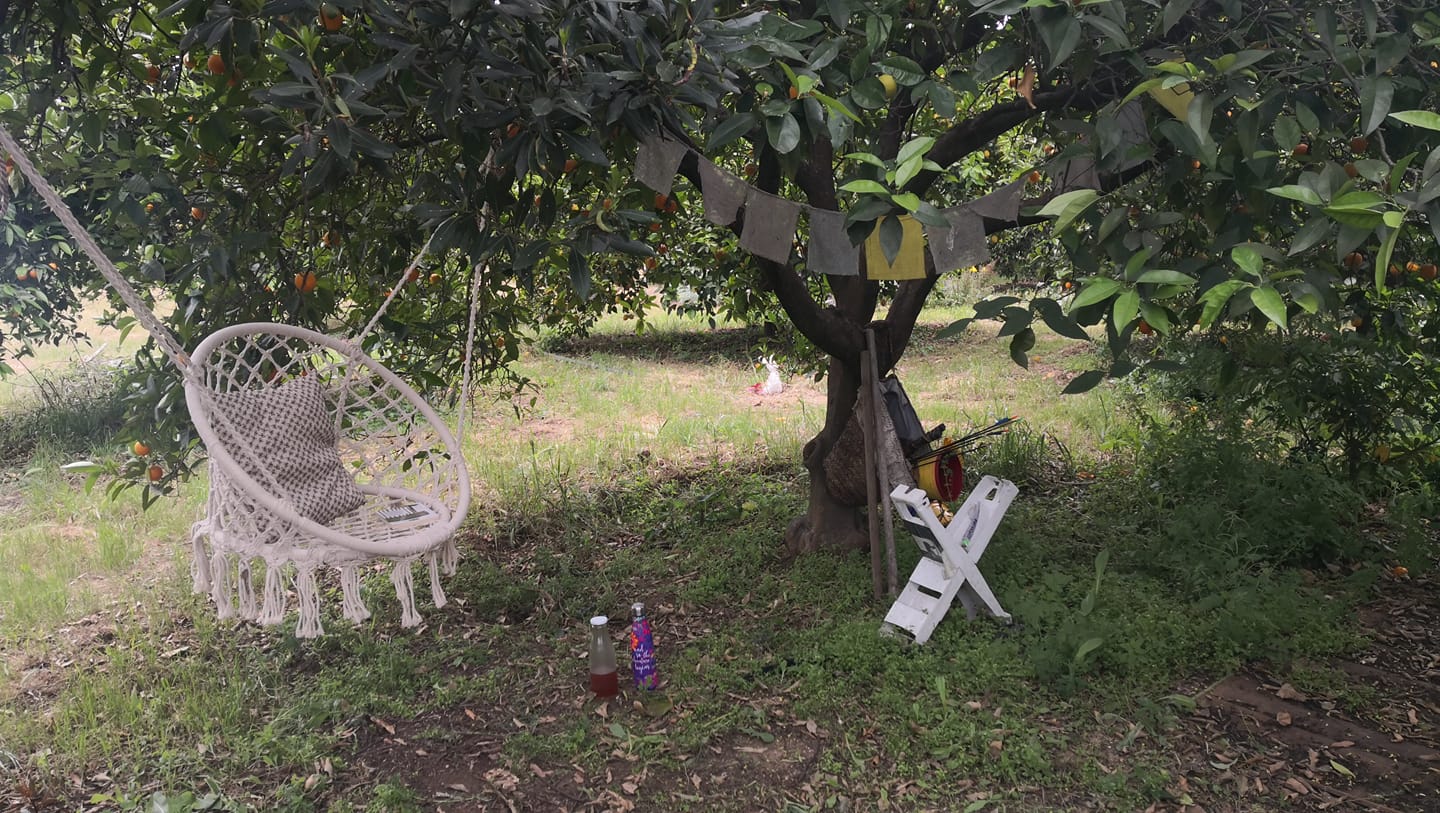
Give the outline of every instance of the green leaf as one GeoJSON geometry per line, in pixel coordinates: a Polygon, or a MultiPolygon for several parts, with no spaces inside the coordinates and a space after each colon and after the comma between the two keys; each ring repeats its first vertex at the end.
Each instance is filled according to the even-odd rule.
{"type": "Polygon", "coordinates": [[[879,61],[878,65],[884,72],[892,75],[901,86],[913,86],[925,79],[926,73],[922,66],[912,59],[898,55],[891,55],[879,61]]]}
{"type": "Polygon", "coordinates": [[[1395,90],[1394,84],[1388,77],[1366,77],[1361,88],[1361,107],[1363,114],[1363,133],[1368,134],[1376,130],[1388,115],[1393,101],[1395,90]]]}
{"type": "Polygon", "coordinates": [[[891,216],[883,219],[880,225],[880,243],[886,262],[893,265],[898,253],[902,246],[904,230],[903,225],[898,217],[891,216]]]}
{"type": "Polygon", "coordinates": [[[1402,230],[1398,228],[1392,228],[1386,236],[1377,255],[1375,265],[1375,275],[1376,287],[1381,291],[1385,290],[1385,282],[1390,261],[1402,230]]]}
{"type": "Polygon", "coordinates": [[[931,149],[937,139],[927,136],[913,139],[900,147],[895,160],[897,165],[906,163],[916,156],[922,156],[931,149]]]}
{"type": "Polygon", "coordinates": [[[1105,376],[1105,370],[1090,370],[1080,374],[1070,381],[1062,391],[1062,394],[1075,394],[1087,392],[1102,382],[1105,376]]]}
{"type": "Polygon", "coordinates": [[[799,124],[793,115],[787,114],[777,118],[767,118],[766,123],[767,134],[773,147],[781,154],[787,154],[795,149],[800,142],[801,132],[799,124]]]}
{"type": "Polygon", "coordinates": [[[1134,321],[1138,312],[1140,303],[1139,292],[1132,288],[1125,291],[1116,297],[1112,307],[1112,315],[1113,323],[1117,329],[1122,329],[1134,321]]]}
{"type": "Polygon", "coordinates": [[[922,156],[916,155],[901,163],[897,168],[895,175],[894,184],[897,189],[902,188],[921,171],[924,162],[922,156]]]}
{"type": "Polygon", "coordinates": [[[1142,302],[1140,306],[1141,314],[1145,321],[1153,328],[1161,333],[1168,333],[1173,327],[1169,312],[1166,308],[1150,302],[1142,302]]]}
{"type": "Polygon", "coordinates": [[[1193,278],[1179,271],[1164,269],[1152,269],[1144,272],[1136,279],[1136,283],[1148,283],[1170,285],[1193,286],[1197,281],[1193,278]]]}
{"type": "Polygon", "coordinates": [[[831,110],[844,116],[856,123],[863,123],[858,115],[851,111],[848,107],[838,100],[822,93],[817,90],[812,90],[811,95],[831,110]]]}
{"type": "Polygon", "coordinates": [[[1231,258],[1244,272],[1257,278],[1262,277],[1263,260],[1260,254],[1254,247],[1247,245],[1235,246],[1231,251],[1231,258]]]}
{"type": "Polygon", "coordinates": [[[919,208],[921,201],[919,197],[912,193],[903,193],[894,195],[892,199],[895,204],[901,207],[911,214],[919,208]]]}
{"type": "Polygon", "coordinates": [[[1286,304],[1280,293],[1271,286],[1253,287],[1250,292],[1251,301],[1264,315],[1283,330],[1288,328],[1288,317],[1286,304]]]}
{"type": "Polygon", "coordinates": [[[883,195],[888,195],[890,190],[886,187],[878,182],[873,180],[863,179],[859,179],[849,182],[838,188],[842,191],[883,195]]]}
{"type": "Polygon", "coordinates": [[[1265,192],[1279,197],[1298,201],[1310,205],[1322,205],[1323,201],[1317,192],[1309,187],[1298,185],[1286,185],[1282,186],[1267,188],[1265,192]]]}
{"type": "Polygon", "coordinates": [[[1037,338],[1033,329],[1028,327],[1013,337],[1010,346],[1010,354],[1013,361],[1021,367],[1028,369],[1028,352],[1035,344],[1037,338]]]}
{"type": "Polygon", "coordinates": [[[1225,280],[1207,290],[1199,297],[1203,306],[1201,317],[1197,326],[1201,329],[1208,329],[1216,320],[1232,298],[1238,291],[1251,287],[1250,283],[1240,280],[1225,280]]]}
{"type": "Polygon", "coordinates": [[[1048,25],[1044,24],[1039,25],[1040,33],[1050,54],[1050,67],[1062,65],[1082,39],[1082,31],[1078,21],[1068,13],[1065,13],[1048,25]]]}
{"type": "Polygon", "coordinates": [[[1096,303],[1105,301],[1122,289],[1122,284],[1114,279],[1102,277],[1096,277],[1087,281],[1082,289],[1072,301],[1070,307],[1071,311],[1096,303]]]}
{"type": "Polygon", "coordinates": [[[1409,110],[1390,113],[1389,117],[1406,124],[1440,132],[1440,113],[1423,110],[1409,110]]]}
{"type": "Polygon", "coordinates": [[[1079,189],[1059,195],[1047,202],[1037,214],[1042,217],[1057,217],[1053,227],[1054,232],[1061,232],[1100,197],[1098,191],[1089,189],[1079,189]]]}
{"type": "Polygon", "coordinates": [[[884,161],[878,157],[870,153],[862,152],[851,152],[842,157],[847,160],[854,160],[873,165],[881,169],[885,169],[886,165],[884,161]]]}
{"type": "Polygon", "coordinates": [[[707,151],[712,153],[716,152],[722,147],[736,140],[751,130],[755,125],[757,120],[753,113],[745,112],[730,117],[719,124],[713,129],[707,142],[707,151]]]}
{"type": "Polygon", "coordinates": [[[1073,662],[1078,665],[1089,654],[1100,647],[1103,643],[1103,638],[1095,637],[1086,640],[1079,645],[1073,658],[1073,662]]]}
{"type": "Polygon", "coordinates": [[[1092,337],[1077,323],[1065,314],[1059,303],[1054,300],[1046,298],[1040,298],[1031,301],[1031,308],[1040,315],[1043,321],[1053,332],[1064,337],[1088,342],[1092,337]]]}

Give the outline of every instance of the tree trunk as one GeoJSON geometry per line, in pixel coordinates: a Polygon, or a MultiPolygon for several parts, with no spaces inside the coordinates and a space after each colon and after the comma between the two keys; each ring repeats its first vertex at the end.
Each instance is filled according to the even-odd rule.
{"type": "Polygon", "coordinates": [[[786,533],[786,547],[791,554],[809,553],[824,549],[854,550],[869,547],[868,535],[859,510],[835,498],[828,490],[824,463],[848,422],[856,403],[860,381],[858,364],[848,365],[831,356],[827,377],[827,405],[825,426],[805,446],[802,453],[802,461],[810,476],[808,513],[791,521],[786,533]]]}

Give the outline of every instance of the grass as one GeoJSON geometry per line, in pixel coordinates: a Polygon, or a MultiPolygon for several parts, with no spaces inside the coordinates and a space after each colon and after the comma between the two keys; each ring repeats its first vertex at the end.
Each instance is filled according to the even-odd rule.
{"type": "MultiPolygon", "coordinates": [[[[1195,519],[1230,498],[1191,466],[1187,435],[1160,451],[1132,443],[1139,431],[1113,388],[1058,399],[1062,376],[1087,368],[1086,351],[1042,332],[1028,372],[1014,368],[1003,345],[975,327],[956,343],[933,337],[958,311],[931,311],[899,371],[925,422],[974,427],[1002,414],[1023,414],[1024,427],[973,456],[971,467],[1012,477],[1024,488],[981,566],[1017,624],[966,623],[958,609],[920,649],[875,635],[886,605],[871,598],[865,555],[782,556],[781,531],[805,506],[799,448],[823,420],[823,388],[799,379],[773,399],[754,395],[753,333],[660,317],[638,338],[607,322],[598,337],[525,355],[519,370],[536,384],[523,400],[483,407],[464,438],[475,479],[484,484],[445,611],[423,606],[428,626],[404,633],[383,573],[365,582],[375,619],[354,631],[329,614],[329,636],[316,641],[216,622],[204,601],[189,595],[183,542],[204,484],[149,510],[84,494],[43,454],[13,483],[0,562],[0,636],[13,684],[0,711],[0,777],[8,761],[51,792],[95,797],[102,808],[189,809],[213,796],[211,809],[431,810],[440,791],[460,806],[497,807],[518,792],[540,807],[619,798],[648,800],[651,810],[727,810],[954,805],[959,787],[986,810],[1139,808],[1172,797],[1177,781],[1164,732],[1188,711],[1181,685],[1210,680],[1254,657],[1307,662],[1357,645],[1345,612],[1362,581],[1309,584],[1265,549],[1231,547],[1237,561],[1209,558],[1200,584],[1167,549],[1201,550],[1195,519]],[[655,619],[667,710],[584,700],[585,619],[600,612],[622,621],[632,600],[645,600],[655,619]],[[1159,470],[1185,488],[1151,488],[1159,470]],[[75,791],[69,775],[94,778],[75,791]]],[[[1228,520],[1235,541],[1271,538],[1275,519],[1247,509],[1228,520]]],[[[918,554],[901,540],[902,574],[918,554]]]]}

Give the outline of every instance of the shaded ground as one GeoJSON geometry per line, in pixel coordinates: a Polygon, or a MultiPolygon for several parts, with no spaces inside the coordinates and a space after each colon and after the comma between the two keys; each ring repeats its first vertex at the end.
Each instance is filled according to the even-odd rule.
{"type": "MultiPolygon", "coordinates": [[[[352,782],[399,781],[437,811],[529,810],[612,811],[880,809],[968,809],[994,793],[966,783],[952,789],[954,807],[925,807],[906,802],[911,793],[933,800],[936,789],[901,780],[886,788],[846,788],[834,764],[868,757],[862,743],[833,732],[846,721],[801,719],[791,714],[783,680],[771,685],[765,672],[758,673],[754,692],[728,695],[737,710],[758,721],[753,727],[697,741],[673,740],[670,726],[686,716],[688,698],[671,698],[647,708],[633,690],[602,704],[583,690],[583,652],[541,646],[533,680],[499,689],[506,701],[464,703],[410,720],[372,720],[356,732],[352,782]],[[576,732],[598,716],[608,734],[598,752],[566,752],[582,740],[576,732]]],[[[1163,737],[1153,737],[1136,724],[1123,738],[1090,741],[1088,751],[1103,773],[1120,772],[1140,754],[1160,755],[1173,766],[1169,783],[1148,811],[1440,811],[1440,597],[1432,581],[1389,578],[1380,585],[1383,597],[1366,606],[1361,619],[1375,639],[1370,647],[1349,660],[1294,666],[1287,682],[1258,664],[1198,692],[1198,707],[1163,737]]],[[[1006,810],[1093,810],[1110,808],[1082,795],[1020,786],[994,798],[1006,810]]],[[[671,653],[698,639],[719,610],[663,606],[671,653]]],[[[1076,736],[1075,721],[1051,720],[1058,736],[1076,736]]],[[[1080,770],[1085,758],[1057,771],[1080,770]]],[[[735,614],[755,612],[741,605],[735,614]]]]}
{"type": "Polygon", "coordinates": [[[1363,608],[1361,620],[1373,637],[1372,645],[1354,658],[1296,668],[1294,674],[1306,678],[1297,686],[1256,665],[1206,690],[1183,736],[1186,774],[1224,806],[1241,809],[1415,811],[1440,811],[1440,593],[1432,582],[1391,578],[1381,583],[1384,597],[1363,608]]]}

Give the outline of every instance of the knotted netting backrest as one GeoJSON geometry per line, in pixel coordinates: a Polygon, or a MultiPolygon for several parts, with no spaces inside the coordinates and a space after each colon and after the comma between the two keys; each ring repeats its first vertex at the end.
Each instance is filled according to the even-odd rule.
{"type": "Polygon", "coordinates": [[[442,544],[457,529],[468,508],[470,489],[458,444],[442,420],[413,389],[350,342],[296,327],[250,322],[219,330],[200,343],[185,374],[189,411],[220,475],[255,504],[274,512],[280,529],[260,537],[270,543],[288,527],[357,553],[396,558],[419,556],[442,544]]]}

